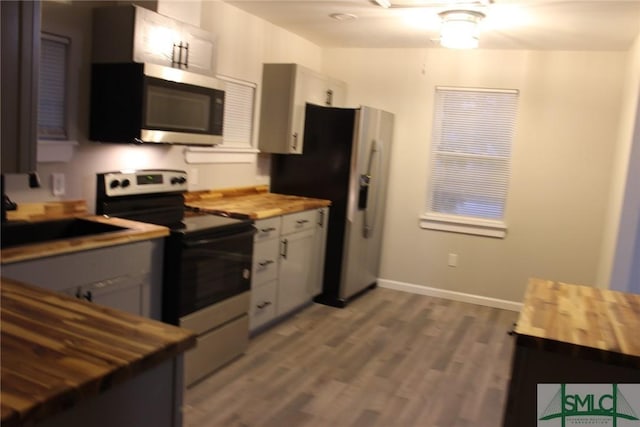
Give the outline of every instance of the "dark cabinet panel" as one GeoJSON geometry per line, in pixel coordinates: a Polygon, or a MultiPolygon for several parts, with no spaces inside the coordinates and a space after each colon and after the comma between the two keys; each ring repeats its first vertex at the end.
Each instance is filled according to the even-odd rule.
{"type": "Polygon", "coordinates": [[[40,1],[2,1],[0,5],[1,15],[1,107],[1,144],[2,158],[1,169],[3,173],[24,173],[36,170],[38,83],[40,32],[40,1]]]}

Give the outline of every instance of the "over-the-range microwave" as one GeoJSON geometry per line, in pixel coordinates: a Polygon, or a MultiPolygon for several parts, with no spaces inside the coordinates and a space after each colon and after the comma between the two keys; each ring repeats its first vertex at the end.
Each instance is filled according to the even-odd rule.
{"type": "Polygon", "coordinates": [[[92,66],[89,136],[91,140],[105,142],[148,143],[164,143],[198,145],[216,145],[222,142],[224,107],[224,93],[217,79],[174,68],[152,64],[132,63],[97,63],[92,66]]]}

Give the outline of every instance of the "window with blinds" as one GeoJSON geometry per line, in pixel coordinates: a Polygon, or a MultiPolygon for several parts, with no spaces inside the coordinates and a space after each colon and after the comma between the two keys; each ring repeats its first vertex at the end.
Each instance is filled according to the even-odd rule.
{"type": "Polygon", "coordinates": [[[256,84],[226,77],[218,77],[224,82],[225,98],[225,105],[223,131],[223,147],[252,148],[252,143],[254,108],[256,84]]]}
{"type": "Polygon", "coordinates": [[[38,139],[43,140],[63,140],[68,139],[67,124],[67,70],[70,39],[49,34],[42,34],[40,62],[38,104],[38,139]]]}
{"type": "Polygon", "coordinates": [[[507,233],[504,215],[510,176],[511,150],[516,120],[518,92],[514,90],[495,90],[436,87],[431,160],[431,173],[427,201],[427,212],[423,217],[423,227],[443,230],[502,237],[507,233]]]}

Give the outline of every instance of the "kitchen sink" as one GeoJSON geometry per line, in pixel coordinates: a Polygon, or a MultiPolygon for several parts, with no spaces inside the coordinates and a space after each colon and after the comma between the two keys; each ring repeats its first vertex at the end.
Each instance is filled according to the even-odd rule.
{"type": "Polygon", "coordinates": [[[22,245],[42,243],[58,240],[114,232],[126,230],[127,228],[109,224],[102,223],[80,218],[69,218],[71,219],[54,220],[38,222],[28,222],[6,223],[2,224],[0,243],[1,248],[7,248],[22,245]]]}

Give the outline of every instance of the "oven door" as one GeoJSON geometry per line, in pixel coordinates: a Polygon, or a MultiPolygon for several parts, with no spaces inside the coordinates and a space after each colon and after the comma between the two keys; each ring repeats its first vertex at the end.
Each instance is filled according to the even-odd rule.
{"type": "Polygon", "coordinates": [[[228,298],[250,290],[251,273],[253,249],[253,237],[255,230],[252,226],[250,230],[228,234],[208,236],[207,235],[191,238],[187,236],[183,239],[182,244],[179,286],[180,301],[179,308],[179,318],[186,315],[228,298]]]}

